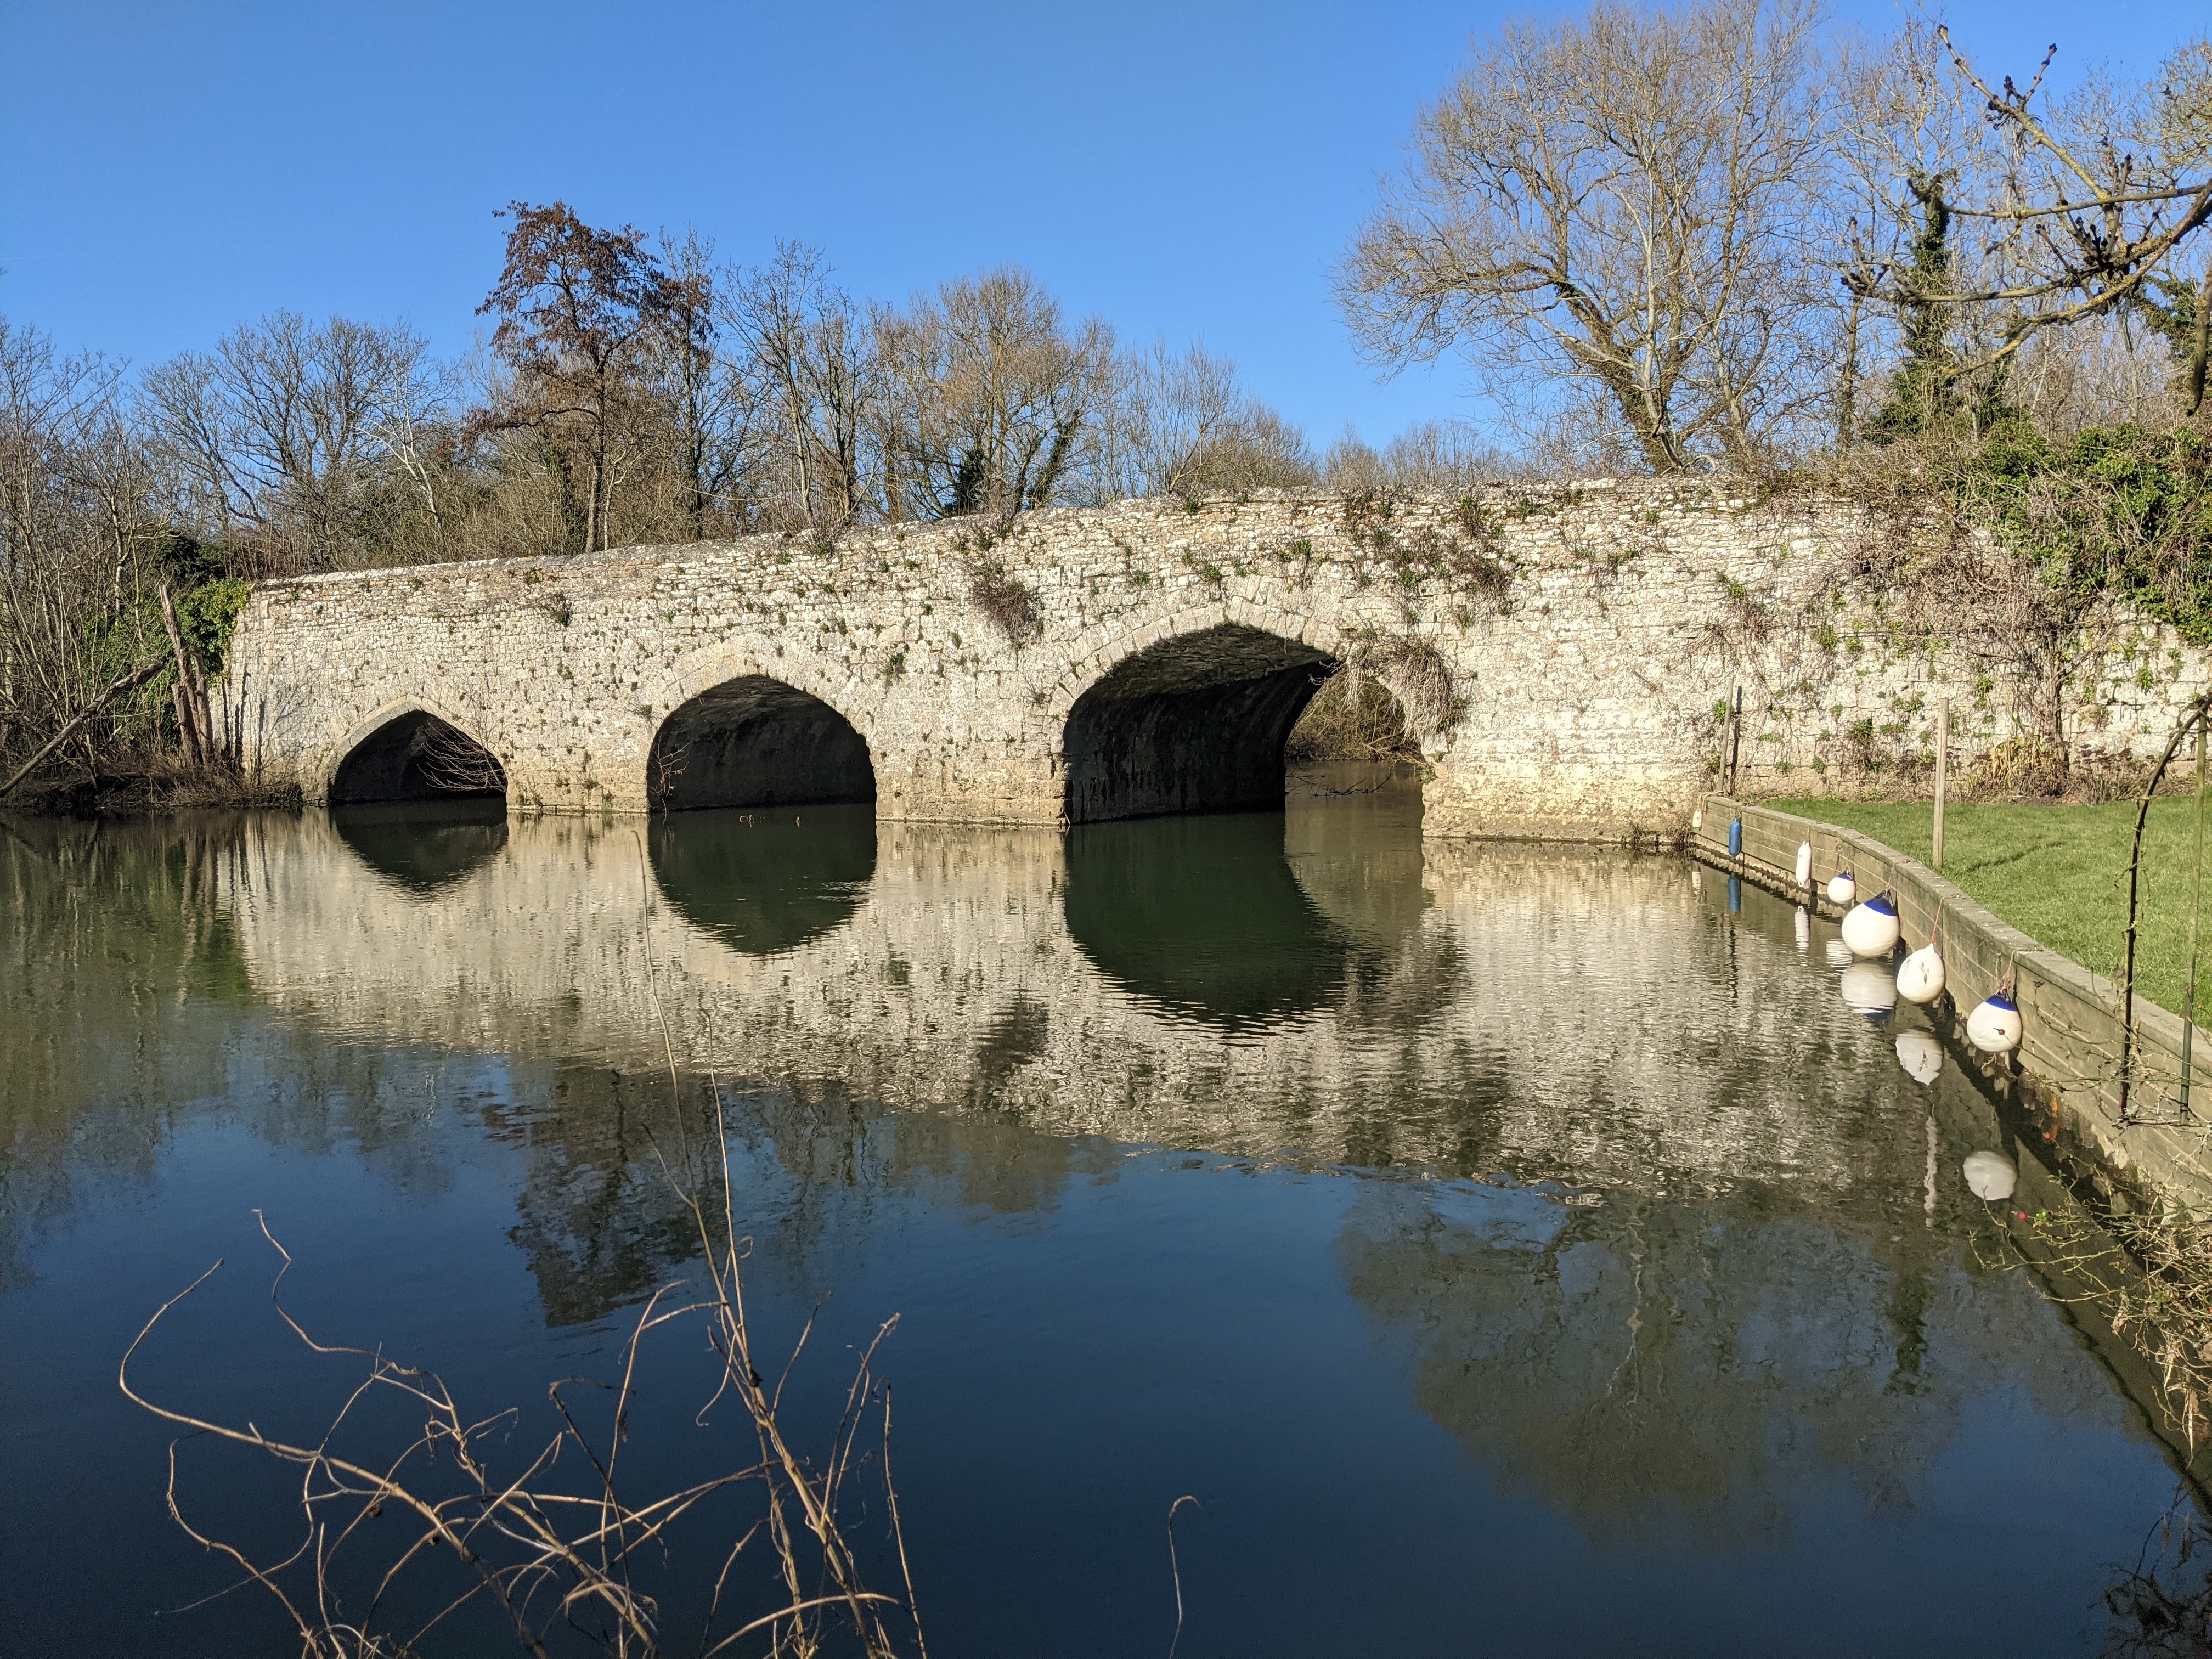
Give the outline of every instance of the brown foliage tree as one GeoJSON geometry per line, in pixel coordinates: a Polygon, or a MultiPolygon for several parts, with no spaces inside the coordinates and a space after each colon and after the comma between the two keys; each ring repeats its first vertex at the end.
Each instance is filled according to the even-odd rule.
{"type": "Polygon", "coordinates": [[[540,207],[516,200],[501,215],[513,220],[501,274],[477,312],[499,317],[491,348],[516,376],[516,395],[509,406],[484,415],[481,430],[544,428],[562,441],[547,456],[564,474],[565,495],[585,553],[609,546],[611,500],[622,468],[635,451],[642,360],[657,345],[701,353],[708,349],[703,276],[671,276],[634,225],[605,230],[585,224],[563,201],[540,207]]]}

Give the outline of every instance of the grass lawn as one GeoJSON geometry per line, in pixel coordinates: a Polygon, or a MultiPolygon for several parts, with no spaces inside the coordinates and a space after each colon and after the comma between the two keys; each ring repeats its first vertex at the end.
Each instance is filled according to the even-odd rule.
{"type": "MultiPolygon", "coordinates": [[[[1988,908],[2048,946],[2117,980],[2123,956],[2128,857],[2136,803],[2124,801],[2093,805],[2012,804],[1954,805],[1947,809],[1945,875],[1988,908]]],[[[2146,835],[2136,994],[2178,1012],[2185,1000],[2196,805],[2193,795],[2154,802],[2146,835]]],[[[1929,804],[1780,799],[1764,805],[1860,831],[1923,863],[1930,860],[1932,809],[1929,804]]],[[[2212,805],[2207,805],[2207,901],[2200,925],[2198,1019],[2212,1000],[2212,805]]]]}

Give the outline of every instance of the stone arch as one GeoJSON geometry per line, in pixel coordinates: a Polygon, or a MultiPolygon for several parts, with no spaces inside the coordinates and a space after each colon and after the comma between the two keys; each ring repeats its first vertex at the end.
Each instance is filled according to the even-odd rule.
{"type": "Polygon", "coordinates": [[[1284,740],[1321,684],[1340,665],[1338,653],[1314,641],[1317,629],[1306,619],[1234,602],[1194,614],[1186,612],[1154,622],[1082,665],[1092,677],[1065,701],[1059,760],[1063,770],[1063,817],[1071,824],[1136,817],[1279,805],[1285,794],[1284,740]]]}
{"type": "Polygon", "coordinates": [[[386,706],[357,724],[333,750],[320,794],[329,805],[415,801],[503,800],[508,789],[507,771],[489,744],[459,719],[424,700],[408,699],[386,706]]]}
{"type": "Polygon", "coordinates": [[[828,802],[872,802],[876,793],[873,759],[866,739],[854,723],[828,701],[780,677],[742,668],[684,695],[659,724],[647,751],[645,795],[649,807],[663,811],[828,802]]]}

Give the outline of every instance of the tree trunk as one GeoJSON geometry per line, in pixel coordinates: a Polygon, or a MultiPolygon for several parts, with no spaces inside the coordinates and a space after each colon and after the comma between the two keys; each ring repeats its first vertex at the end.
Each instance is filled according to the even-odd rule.
{"type": "Polygon", "coordinates": [[[189,763],[205,766],[214,756],[212,726],[204,681],[191,653],[188,650],[178,623],[168,585],[165,581],[156,589],[160,610],[174,657],[178,677],[175,699],[183,750],[189,763]]]}

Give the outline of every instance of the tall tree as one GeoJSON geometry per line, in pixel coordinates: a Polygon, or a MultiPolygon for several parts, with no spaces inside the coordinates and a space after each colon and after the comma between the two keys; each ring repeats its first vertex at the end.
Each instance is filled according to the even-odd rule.
{"type": "Polygon", "coordinates": [[[684,526],[694,538],[705,538],[713,522],[743,523],[740,481],[757,441],[757,402],[745,374],[718,348],[727,307],[713,267],[714,243],[691,230],[679,240],[662,234],[662,250],[668,273],[665,306],[645,356],[645,375],[660,410],[684,526]]]}
{"type": "Polygon", "coordinates": [[[876,477],[888,420],[876,317],[837,285],[820,250],[786,240],[766,264],[739,272],[729,284],[729,330],[737,342],[763,426],[766,493],[771,519],[792,527],[834,528],[883,509],[876,477]]]}
{"type": "Polygon", "coordinates": [[[1893,310],[1924,343],[1938,324],[1962,339],[1952,378],[1977,374],[1991,384],[2039,337],[2099,319],[2136,313],[2159,320],[2188,361],[2191,409],[2202,404],[2203,352],[2185,321],[2167,314],[2179,295],[2195,295],[2185,259],[2212,225],[2212,44],[2200,39],[2176,52],[2153,82],[2130,86],[2098,71],[2062,96],[2045,88],[2055,44],[2024,85],[2006,76],[1993,87],[1942,28],[1902,30],[1880,80],[1924,88],[1948,102],[1952,125],[1979,127],[1978,167],[1951,177],[1897,144],[1894,111],[1879,106],[1866,127],[1893,161],[1902,222],[1923,209],[1931,227],[1938,212],[1923,193],[1931,184],[1946,192],[1940,205],[1943,234],[1955,240],[1962,226],[1972,228],[1977,255],[1931,269],[1922,235],[1898,244],[1863,243],[1845,280],[1854,294],[1893,310]]]}
{"type": "Polygon", "coordinates": [[[1117,363],[1112,330],[1098,318],[1068,325],[1054,297],[1027,270],[1009,267],[942,283],[935,294],[921,295],[884,331],[897,404],[903,492],[912,509],[927,517],[981,513],[1006,515],[1059,500],[1094,462],[1115,393],[1117,363]]]}
{"type": "Polygon", "coordinates": [[[585,224],[564,202],[546,205],[514,201],[500,216],[512,219],[501,275],[477,312],[498,317],[491,349],[516,375],[516,395],[507,407],[487,414],[484,429],[551,428],[574,444],[577,465],[572,485],[583,552],[609,546],[612,499],[623,463],[629,458],[642,359],[678,312],[690,320],[704,315],[646,246],[644,234],[631,225],[605,230],[585,224]]]}
{"type": "Polygon", "coordinates": [[[1715,454],[1747,465],[1826,389],[1814,367],[1812,313],[1831,303],[1807,274],[1806,243],[1819,197],[1827,123],[1826,90],[1811,49],[1816,17],[1811,0],[1700,0],[1680,11],[1650,11],[1606,2],[1579,21],[1510,22],[1482,44],[1440,100],[1418,117],[1410,163],[1356,235],[1338,271],[1338,295],[1357,337],[1374,359],[1395,367],[1464,349],[1499,392],[1545,403],[1562,374],[1597,383],[1654,471],[1675,471],[1715,454]]]}

